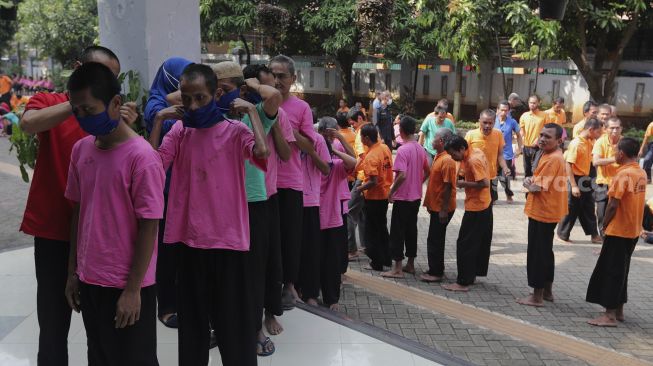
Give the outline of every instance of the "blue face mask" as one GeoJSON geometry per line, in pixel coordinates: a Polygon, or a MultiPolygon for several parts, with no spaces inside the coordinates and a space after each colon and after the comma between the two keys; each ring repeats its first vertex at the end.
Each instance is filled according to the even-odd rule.
{"type": "Polygon", "coordinates": [[[248,94],[247,92],[247,101],[255,105],[263,101],[261,95],[257,93],[253,92],[249,92],[248,94]]]}
{"type": "Polygon", "coordinates": [[[82,129],[89,134],[95,136],[102,136],[107,135],[115,130],[119,124],[119,120],[115,120],[110,117],[107,111],[108,107],[107,105],[106,110],[98,114],[83,117],[79,117],[76,113],[75,115],[82,129]]]}
{"type": "Polygon", "coordinates": [[[235,88],[234,90],[221,96],[217,103],[220,110],[223,114],[228,114],[230,111],[230,106],[232,102],[236,99],[240,97],[240,90],[239,88],[235,88]]]}
{"type": "Polygon", "coordinates": [[[193,111],[190,110],[185,112],[182,120],[184,127],[197,128],[199,129],[211,127],[224,119],[224,118],[215,100],[211,100],[208,104],[193,111]]]}

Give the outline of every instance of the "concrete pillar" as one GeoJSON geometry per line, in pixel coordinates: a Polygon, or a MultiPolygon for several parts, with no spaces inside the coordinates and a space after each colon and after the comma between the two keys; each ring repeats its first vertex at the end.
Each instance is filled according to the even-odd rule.
{"type": "Polygon", "coordinates": [[[140,73],[142,85],[145,89],[149,88],[158,68],[165,59],[174,56],[180,56],[196,62],[200,62],[201,49],[200,38],[199,0],[98,0],[98,9],[100,44],[113,50],[120,59],[122,71],[134,70],[140,73]]]}

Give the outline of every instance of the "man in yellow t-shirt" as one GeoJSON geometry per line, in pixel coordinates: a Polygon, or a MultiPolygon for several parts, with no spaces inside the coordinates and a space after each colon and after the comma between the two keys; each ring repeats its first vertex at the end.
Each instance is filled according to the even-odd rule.
{"type": "Polygon", "coordinates": [[[598,234],[591,180],[590,174],[591,158],[593,141],[597,139],[602,135],[603,125],[596,119],[592,118],[587,121],[579,136],[571,141],[565,153],[565,159],[567,163],[567,172],[569,185],[568,206],[568,214],[561,220],[557,230],[557,237],[564,242],[570,242],[569,237],[577,219],[579,219],[586,235],[591,235],[591,239],[593,243],[601,243],[601,238],[598,234]]]}
{"type": "Polygon", "coordinates": [[[544,112],[539,109],[540,99],[537,95],[532,95],[528,100],[528,105],[529,111],[524,113],[520,118],[519,122],[520,126],[520,133],[522,137],[524,146],[523,151],[524,171],[525,177],[532,176],[533,165],[538,149],[538,141],[539,135],[543,127],[546,122],[547,116],[544,112]]]}
{"type": "Polygon", "coordinates": [[[618,166],[615,159],[615,155],[617,144],[621,138],[622,128],[621,121],[615,117],[609,117],[607,121],[607,125],[606,132],[594,144],[592,152],[592,163],[596,168],[597,172],[596,183],[596,187],[594,190],[594,196],[596,203],[596,212],[599,231],[602,237],[605,237],[602,228],[608,199],[607,195],[612,179],[616,173],[618,166]]]}
{"type": "Polygon", "coordinates": [[[554,278],[554,272],[555,264],[553,250],[554,231],[557,223],[567,214],[568,208],[567,202],[566,165],[562,152],[559,146],[562,139],[562,127],[554,123],[548,123],[543,127],[539,140],[539,146],[542,153],[533,176],[524,179],[523,186],[529,191],[524,211],[528,218],[527,278],[529,287],[533,287],[533,293],[527,297],[517,300],[519,304],[539,307],[544,305],[544,300],[553,301],[552,285],[554,278]]]}
{"type": "Polygon", "coordinates": [[[566,123],[566,113],[564,109],[564,105],[565,101],[563,97],[557,97],[553,102],[553,106],[549,109],[544,112],[548,115],[547,122],[552,122],[562,126],[566,123]]]}
{"type": "Polygon", "coordinates": [[[649,143],[649,139],[653,136],[653,122],[651,122],[646,129],[638,155],[638,156],[644,160],[643,164],[643,168],[647,175],[647,182],[650,183],[651,181],[651,169],[653,165],[653,143],[649,143]]]}
{"type": "Polygon", "coordinates": [[[608,193],[609,199],[606,211],[604,224],[605,237],[600,254],[588,285],[586,301],[592,303],[599,304],[605,308],[605,313],[587,322],[592,325],[615,327],[619,321],[624,321],[623,307],[627,299],[627,285],[631,257],[640,234],[643,220],[646,190],[646,175],[637,163],[638,142],[631,138],[622,138],[618,143],[615,158],[620,167],[613,179],[608,193]]]}
{"type": "Polygon", "coordinates": [[[503,150],[505,143],[502,132],[493,128],[496,115],[494,111],[488,109],[481,112],[479,119],[479,128],[477,129],[468,131],[465,138],[470,148],[475,148],[480,149],[484,153],[489,165],[489,169],[491,184],[491,191],[492,203],[498,199],[497,185],[498,187],[497,167],[501,167],[502,172],[505,177],[509,177],[511,172],[507,165],[503,155],[503,150]]]}
{"type": "Polygon", "coordinates": [[[583,129],[586,121],[591,118],[596,118],[598,111],[598,104],[592,101],[586,101],[583,106],[583,112],[584,118],[575,124],[572,131],[572,138],[576,138],[583,129]]]}

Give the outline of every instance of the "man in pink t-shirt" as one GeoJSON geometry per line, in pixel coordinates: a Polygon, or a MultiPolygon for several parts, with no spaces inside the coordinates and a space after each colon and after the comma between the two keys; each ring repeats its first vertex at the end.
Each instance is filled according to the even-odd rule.
{"type": "Polygon", "coordinates": [[[247,202],[245,187],[245,159],[262,168],[269,153],[265,141],[265,134],[255,105],[238,98],[229,100],[223,89],[218,88],[216,75],[207,65],[191,64],[184,69],[180,79],[180,88],[183,105],[172,106],[160,111],[162,120],[156,118],[150,137],[150,143],[157,148],[163,120],[182,117],[165,136],[158,150],[165,168],[172,168],[164,242],[180,245],[178,281],[179,365],[207,365],[209,360],[209,321],[218,333],[217,338],[223,365],[253,366],[257,364],[254,313],[254,301],[249,291],[252,287],[248,253],[250,241],[247,202]],[[237,113],[247,113],[252,123],[252,130],[240,121],[223,119],[221,108],[237,113]]]}
{"type": "Polygon", "coordinates": [[[356,163],[353,148],[348,145],[343,136],[336,131],[337,123],[333,117],[321,117],[318,123],[318,131],[326,140],[332,143],[331,153],[333,158],[330,173],[321,179],[320,205],[319,210],[320,220],[319,259],[317,271],[320,275],[320,288],[322,295],[322,302],[337,312],[340,295],[341,278],[343,262],[347,264],[348,251],[347,234],[343,209],[347,204],[350,195],[347,182],[347,176],[354,170],[356,163]],[[347,196],[342,195],[345,191],[347,196]]]}
{"type": "Polygon", "coordinates": [[[408,116],[403,116],[399,124],[403,144],[398,150],[393,166],[395,178],[390,190],[389,201],[393,203],[390,236],[390,253],[395,262],[393,267],[390,271],[382,273],[383,277],[403,278],[403,272],[415,274],[414,261],[417,253],[417,217],[422,195],[422,184],[429,175],[429,166],[427,157],[424,149],[414,138],[416,127],[416,121],[408,116]],[[404,258],[404,246],[408,260],[407,265],[402,268],[402,262],[404,258]]]}
{"type": "MultiPolygon", "coordinates": [[[[282,299],[283,310],[293,309],[299,297],[295,288],[298,279],[301,254],[301,249],[303,221],[303,192],[304,186],[300,154],[300,150],[296,143],[291,143],[291,155],[287,162],[278,161],[277,183],[279,204],[279,211],[283,213],[284,219],[280,221],[280,233],[282,249],[283,281],[284,285],[282,299]]],[[[300,133],[306,136],[310,136],[314,133],[312,113],[308,104],[302,100],[290,94],[290,89],[296,80],[294,61],[287,56],[277,55],[270,60],[269,67],[274,77],[275,85],[282,95],[283,101],[281,107],[286,113],[296,136],[300,133]]]]}
{"type": "Polygon", "coordinates": [[[75,203],[73,210],[68,276],[65,295],[70,307],[82,314],[87,337],[89,364],[124,365],[158,365],[156,346],[156,292],[155,285],[157,223],[163,216],[163,189],[165,174],[159,157],[147,142],[130,128],[121,117],[120,83],[108,67],[98,63],[85,63],[74,71],[68,82],[72,109],[82,129],[90,135],[78,141],[73,147],[68,175],[65,197],[75,203]]]}

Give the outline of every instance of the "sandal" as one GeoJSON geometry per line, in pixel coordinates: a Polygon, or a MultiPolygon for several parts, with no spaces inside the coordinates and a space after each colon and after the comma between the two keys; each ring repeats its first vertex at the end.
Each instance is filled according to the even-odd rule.
{"type": "Polygon", "coordinates": [[[159,319],[164,326],[175,329],[178,328],[178,323],[177,314],[173,313],[164,321],[162,317],[159,317],[159,319]]]}
{"type": "Polygon", "coordinates": [[[272,355],[275,351],[275,346],[274,344],[269,337],[266,337],[264,341],[262,342],[258,342],[257,340],[257,346],[260,346],[261,351],[259,352],[257,348],[257,355],[261,357],[266,357],[272,355]],[[268,350],[266,352],[266,349],[270,349],[268,350]]]}

